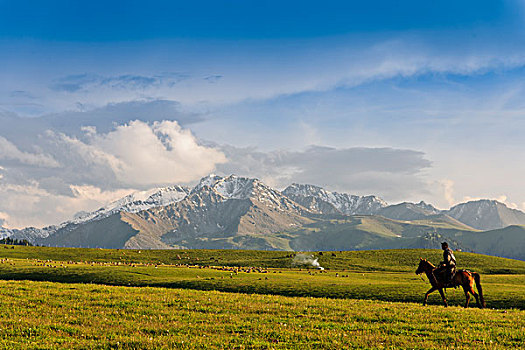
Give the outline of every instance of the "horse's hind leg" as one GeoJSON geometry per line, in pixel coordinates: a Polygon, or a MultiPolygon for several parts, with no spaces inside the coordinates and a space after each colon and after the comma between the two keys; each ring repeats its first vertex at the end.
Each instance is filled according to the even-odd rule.
{"type": "Polygon", "coordinates": [[[424,302],[423,300],[423,305],[426,305],[429,294],[435,291],[437,289],[434,287],[433,286],[430,290],[429,289],[425,295],[424,302]]]}
{"type": "Polygon", "coordinates": [[[463,288],[465,292],[465,294],[467,298],[467,305],[470,298],[469,292],[475,297],[478,308],[480,305],[479,297],[474,288],[474,281],[472,280],[470,280],[468,285],[463,285],[463,288]]]}
{"type": "MultiPolygon", "coordinates": [[[[468,286],[463,286],[464,291],[466,299],[465,308],[468,308],[469,303],[471,298],[469,292],[472,292],[472,288],[466,287],[468,286]]],[[[477,300],[477,295],[476,298],[477,300]]]]}
{"type": "Polygon", "coordinates": [[[481,308],[480,299],[479,301],[478,293],[476,293],[472,285],[470,288],[470,294],[471,292],[474,296],[476,300],[476,302],[478,307],[481,308]]]}

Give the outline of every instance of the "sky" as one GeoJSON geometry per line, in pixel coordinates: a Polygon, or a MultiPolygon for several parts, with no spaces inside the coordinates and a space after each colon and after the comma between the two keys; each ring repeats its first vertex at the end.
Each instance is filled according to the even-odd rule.
{"type": "Polygon", "coordinates": [[[51,225],[70,219],[77,212],[94,210],[131,192],[176,184],[193,185],[210,173],[256,177],[281,190],[293,182],[315,184],[330,190],[360,195],[377,195],[390,203],[426,201],[444,210],[460,202],[482,198],[495,199],[525,211],[525,85],[525,1],[490,1],[156,1],[142,2],[0,1],[0,226],[14,228],[51,225]]]}

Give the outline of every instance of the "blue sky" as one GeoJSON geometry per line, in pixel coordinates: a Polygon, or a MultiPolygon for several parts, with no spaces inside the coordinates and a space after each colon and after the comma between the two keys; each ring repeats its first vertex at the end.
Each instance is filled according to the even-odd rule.
{"type": "Polygon", "coordinates": [[[520,21],[513,17],[515,7],[513,2],[479,1],[355,1],[153,1],[146,3],[142,1],[92,1],[88,2],[52,1],[38,1],[2,1],[0,9],[1,37],[11,39],[30,38],[61,41],[101,42],[168,39],[179,38],[200,39],[204,38],[237,40],[241,39],[300,38],[325,37],[353,33],[416,30],[444,30],[472,27],[482,25],[499,25],[520,21]]]}
{"type": "Polygon", "coordinates": [[[525,126],[524,85],[525,71],[524,2],[437,1],[299,2],[256,1],[76,2],[67,1],[21,2],[0,0],[0,198],[0,224],[5,226],[46,225],[68,219],[77,211],[94,209],[129,192],[176,183],[192,184],[211,172],[255,176],[280,189],[292,182],[306,182],[343,192],[378,195],[390,202],[425,200],[443,208],[474,198],[496,198],[515,208],[525,209],[523,150],[525,126]]]}

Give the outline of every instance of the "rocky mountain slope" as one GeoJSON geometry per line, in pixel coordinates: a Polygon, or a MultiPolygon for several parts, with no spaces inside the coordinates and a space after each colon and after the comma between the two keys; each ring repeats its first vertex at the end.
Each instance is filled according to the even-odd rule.
{"type": "Polygon", "coordinates": [[[477,200],[459,204],[446,211],[446,214],[476,229],[483,230],[492,230],[506,227],[510,225],[525,225],[525,213],[518,210],[509,208],[503,203],[493,200],[477,200]]]}
{"type": "Polygon", "coordinates": [[[0,226],[0,239],[8,237],[13,235],[14,231],[0,226]]]}
{"type": "Polygon", "coordinates": [[[312,185],[293,184],[283,191],[286,196],[314,212],[322,214],[333,214],[356,215],[362,214],[371,215],[380,215],[387,218],[398,220],[406,220],[410,221],[428,219],[440,215],[448,216],[450,220],[456,220],[469,227],[479,230],[491,230],[506,227],[510,225],[525,225],[525,213],[518,210],[509,208],[503,203],[493,200],[480,200],[459,204],[447,210],[440,210],[431,205],[424,202],[414,203],[405,202],[393,205],[389,205],[379,197],[373,196],[367,196],[363,197],[341,193],[327,191],[320,187],[312,185]]]}
{"type": "Polygon", "coordinates": [[[168,205],[179,201],[186,197],[190,190],[187,188],[180,186],[169,186],[171,187],[159,188],[147,191],[135,192],[109,204],[93,212],[89,213],[82,212],[76,214],[74,220],[67,222],[77,224],[92,220],[101,219],[122,211],[132,213],[134,213],[156,207],[168,205]]]}
{"type": "Polygon", "coordinates": [[[375,196],[359,196],[342,193],[327,191],[320,187],[312,185],[304,185],[294,183],[286,188],[283,192],[283,194],[294,201],[311,210],[323,214],[330,214],[359,215],[371,215],[377,213],[379,209],[386,207],[387,203],[380,198],[375,196]]]}
{"type": "Polygon", "coordinates": [[[115,236],[116,240],[110,242],[104,241],[104,247],[115,247],[119,245],[126,248],[175,248],[180,247],[261,248],[276,249],[274,245],[264,242],[268,239],[278,241],[270,234],[292,229],[313,222],[308,216],[311,212],[258,180],[233,176],[224,177],[210,176],[202,179],[184,199],[168,205],[156,207],[136,212],[120,212],[94,222],[89,222],[70,228],[57,230],[54,234],[40,241],[45,244],[58,245],[67,238],[67,245],[93,247],[102,245],[96,232],[100,231],[101,225],[111,227],[108,236],[115,236]],[[95,238],[88,242],[84,241],[87,236],[95,238]],[[81,243],[75,244],[76,236],[81,243]]]}
{"type": "Polygon", "coordinates": [[[430,216],[437,215],[441,213],[441,211],[432,206],[422,201],[416,204],[405,202],[399,204],[386,206],[378,210],[375,214],[380,215],[384,217],[399,220],[419,220],[424,219],[430,216]]]}
{"type": "Polygon", "coordinates": [[[359,196],[327,191],[318,186],[293,184],[281,192],[271,188],[259,180],[231,175],[226,177],[211,175],[204,178],[192,189],[176,186],[132,194],[91,213],[83,213],[62,224],[41,229],[1,230],[0,234],[28,240],[34,243],[53,246],[122,248],[203,248],[309,250],[344,250],[390,248],[439,248],[440,241],[448,240],[454,248],[509,257],[525,259],[525,230],[522,226],[500,227],[508,223],[519,222],[525,214],[494,201],[473,201],[456,206],[447,211],[441,211],[424,202],[389,205],[377,196],[359,196]],[[479,232],[486,227],[496,227],[493,231],[479,232]]]}
{"type": "Polygon", "coordinates": [[[134,213],[151,208],[167,205],[181,200],[187,196],[190,190],[181,186],[172,186],[168,187],[152,189],[147,191],[135,192],[94,211],[89,213],[85,212],[77,213],[73,219],[60,224],[41,228],[30,227],[22,229],[16,229],[8,231],[10,236],[17,239],[26,239],[32,242],[39,242],[58,231],[71,231],[78,227],[88,223],[98,221],[118,213],[125,212],[134,213]]]}

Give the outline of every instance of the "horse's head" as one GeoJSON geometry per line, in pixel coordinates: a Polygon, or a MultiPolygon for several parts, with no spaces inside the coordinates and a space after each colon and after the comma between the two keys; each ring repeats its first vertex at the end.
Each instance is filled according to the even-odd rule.
{"type": "Polygon", "coordinates": [[[427,271],[427,270],[431,270],[435,267],[432,264],[425,259],[420,258],[420,261],[417,269],[415,273],[418,275],[427,271]]]}

